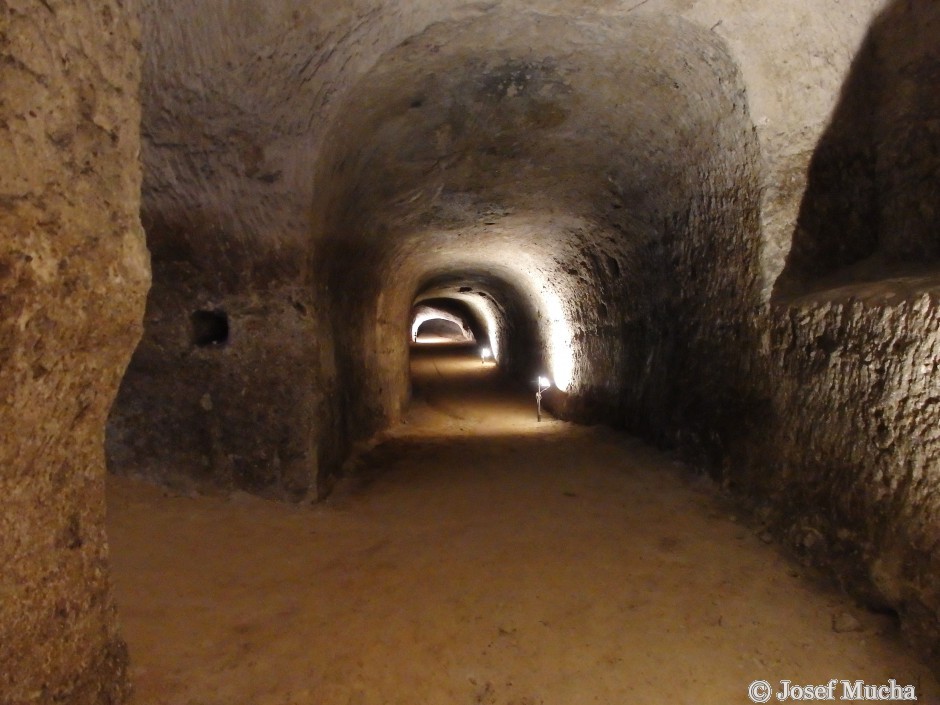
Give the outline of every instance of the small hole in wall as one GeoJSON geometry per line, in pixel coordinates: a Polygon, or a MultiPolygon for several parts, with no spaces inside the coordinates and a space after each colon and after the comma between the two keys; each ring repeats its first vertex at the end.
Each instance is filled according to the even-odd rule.
{"type": "Polygon", "coordinates": [[[198,310],[191,315],[192,331],[192,341],[194,345],[201,347],[224,345],[228,341],[229,333],[228,315],[223,311],[219,310],[198,310]]]}

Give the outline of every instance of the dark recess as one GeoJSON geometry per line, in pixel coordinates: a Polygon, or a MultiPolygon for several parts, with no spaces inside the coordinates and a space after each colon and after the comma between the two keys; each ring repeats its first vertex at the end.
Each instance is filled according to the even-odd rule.
{"type": "Polygon", "coordinates": [[[192,341],[195,346],[200,347],[220,346],[228,343],[229,333],[228,315],[223,311],[219,310],[198,310],[191,315],[192,331],[192,341]]]}

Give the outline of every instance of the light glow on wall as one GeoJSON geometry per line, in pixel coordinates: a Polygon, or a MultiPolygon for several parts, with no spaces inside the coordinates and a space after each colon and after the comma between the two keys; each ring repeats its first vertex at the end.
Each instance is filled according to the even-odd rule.
{"type": "Polygon", "coordinates": [[[550,290],[545,292],[544,298],[549,329],[548,340],[548,362],[550,371],[556,387],[563,392],[568,390],[574,375],[574,363],[573,338],[571,328],[566,315],[563,304],[556,292],[550,290]]]}
{"type": "Polygon", "coordinates": [[[429,320],[432,320],[438,317],[437,315],[429,312],[420,312],[415,315],[411,329],[411,339],[416,341],[417,333],[418,331],[423,324],[429,320]]]}
{"type": "Polygon", "coordinates": [[[483,320],[485,327],[490,349],[491,349],[493,360],[498,363],[500,359],[501,342],[499,334],[499,326],[492,304],[488,301],[481,301],[472,302],[471,304],[483,320]]]}
{"type": "Polygon", "coordinates": [[[459,316],[431,307],[420,307],[414,315],[411,330],[411,341],[417,341],[417,334],[421,326],[428,321],[439,320],[447,321],[454,324],[464,332],[464,336],[467,341],[473,341],[473,336],[466,330],[465,323],[459,316]]]}
{"type": "MultiPolygon", "coordinates": [[[[577,393],[580,383],[583,338],[578,333],[577,302],[583,299],[582,290],[594,286],[592,269],[581,269],[580,250],[571,244],[559,248],[560,241],[580,238],[594,226],[579,219],[552,213],[531,213],[519,211],[500,218],[498,224],[490,224],[485,228],[434,232],[431,236],[436,244],[434,261],[425,262],[425,277],[443,282],[424,291],[418,299],[440,297],[455,299],[467,304],[484,329],[478,341],[480,345],[489,344],[496,359],[502,362],[508,347],[528,359],[513,360],[514,367],[541,366],[541,372],[551,379],[555,388],[566,393],[577,393]],[[532,349],[517,347],[499,335],[515,334],[526,340],[531,334],[532,349]],[[546,259],[545,251],[555,253],[546,259]]],[[[421,252],[430,251],[425,242],[421,252]]]]}

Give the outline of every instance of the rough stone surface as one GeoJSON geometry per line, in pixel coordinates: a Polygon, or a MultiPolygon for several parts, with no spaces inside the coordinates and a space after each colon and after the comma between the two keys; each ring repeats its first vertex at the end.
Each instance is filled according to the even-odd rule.
{"type": "Polygon", "coordinates": [[[315,419],[324,424],[336,402],[332,389],[317,383],[328,376],[333,350],[318,342],[316,312],[304,291],[289,287],[212,298],[178,274],[179,287],[154,289],[148,303],[146,336],[135,355],[121,388],[107,431],[110,469],[165,481],[180,491],[197,491],[236,487],[262,494],[297,499],[317,492],[317,470],[323,459],[338,461],[310,430],[315,419]],[[192,315],[202,310],[225,316],[229,330],[225,341],[199,344],[192,315]]]}
{"type": "Polygon", "coordinates": [[[940,599],[935,578],[940,567],[940,501],[937,470],[940,463],[939,372],[936,362],[940,354],[940,305],[936,280],[889,280],[878,285],[856,285],[829,292],[825,298],[805,298],[778,309],[771,332],[770,373],[776,384],[773,408],[766,418],[767,436],[733,479],[771,502],[775,522],[784,528],[793,548],[813,562],[834,569],[844,585],[875,608],[899,611],[912,638],[936,659],[940,627],[940,599]]]}
{"type": "Polygon", "coordinates": [[[927,654],[940,643],[940,600],[930,576],[937,574],[933,268],[938,256],[937,4],[926,0],[837,3],[721,0],[431,2],[354,2],[139,0],[144,23],[144,217],[156,270],[145,335],[111,417],[109,445],[113,468],[178,482],[294,497],[326,493],[349,447],[398,419],[409,397],[408,328],[416,301],[451,298],[475,313],[505,367],[527,384],[545,372],[556,382],[547,404],[570,419],[610,422],[681,449],[730,487],[763,506],[773,529],[809,560],[830,566],[847,587],[884,609],[896,609],[927,654]],[[191,316],[201,311],[228,315],[229,337],[216,345],[196,345],[191,316]]]}
{"type": "Polygon", "coordinates": [[[922,0],[908,3],[894,3],[876,18],[841,92],[840,101],[811,161],[808,182],[787,267],[777,287],[781,296],[826,287],[843,280],[869,280],[940,261],[940,152],[940,96],[934,88],[940,78],[940,6],[922,0]]]}
{"type": "Polygon", "coordinates": [[[787,268],[778,283],[766,333],[768,406],[759,421],[765,437],[740,444],[724,459],[731,481],[769,501],[792,546],[809,560],[833,569],[846,587],[877,608],[899,612],[906,630],[935,664],[940,653],[940,595],[935,586],[940,557],[940,513],[938,509],[937,366],[937,203],[940,185],[940,106],[935,86],[940,62],[940,8],[933,2],[892,2],[876,17],[848,76],[832,119],[813,156],[787,268]]]}
{"type": "Polygon", "coordinates": [[[0,703],[7,705],[43,704],[98,705],[123,702],[127,692],[126,650],[119,636],[109,585],[107,541],[104,532],[104,422],[130,354],[139,337],[143,299],[149,280],[148,259],[138,213],[140,184],[137,35],[119,1],[79,2],[8,0],[0,4],[0,312],[0,598],[0,703]]]}
{"type": "MultiPolygon", "coordinates": [[[[725,334],[754,338],[746,320],[786,251],[788,214],[798,208],[802,173],[877,1],[846,8],[731,0],[656,0],[632,4],[570,0],[484,3],[445,2],[259,3],[243,1],[215,4],[139,0],[144,26],[144,217],[157,272],[150,312],[178,330],[205,300],[229,311],[247,296],[277,310],[284,290],[303,290],[314,320],[284,334],[308,339],[314,360],[305,368],[311,386],[297,419],[278,418],[278,401],[252,382],[243,409],[265,409],[221,425],[223,455],[278,457],[286,428],[293,447],[317,447],[324,473],[353,441],[394,420],[409,392],[401,328],[417,292],[436,276],[484,277],[515,297],[511,308],[535,319],[511,323],[537,344],[518,348],[513,366],[523,372],[546,367],[570,393],[554,403],[580,418],[631,419],[631,425],[678,427],[666,389],[673,368],[689,369],[679,357],[711,354],[725,334]],[[674,326],[671,320],[688,302],[696,307],[674,326]],[[713,253],[723,260],[714,269],[699,266],[713,253]],[[755,127],[747,110],[748,99],[757,107],[755,127]]],[[[159,338],[150,325],[138,358],[166,359],[146,373],[135,363],[111,428],[134,428],[121,418],[125,411],[158,419],[146,446],[179,450],[156,464],[197,465],[214,453],[206,435],[174,432],[187,424],[184,411],[175,422],[165,392],[195,374],[215,388],[254,378],[257,355],[273,359],[280,345],[277,331],[252,344],[271,353],[228,354],[223,365],[188,367],[186,335],[159,338]]],[[[137,453],[114,450],[115,469],[130,472],[137,453]]],[[[731,360],[712,390],[739,373],[731,360]]],[[[701,406],[711,390],[701,390],[686,405],[701,406]]]]}

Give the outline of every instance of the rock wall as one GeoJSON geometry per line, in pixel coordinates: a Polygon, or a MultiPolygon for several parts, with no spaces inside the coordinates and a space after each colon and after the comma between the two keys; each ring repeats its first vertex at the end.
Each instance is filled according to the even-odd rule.
{"type": "MultiPolygon", "coordinates": [[[[694,167],[683,174],[686,197],[675,199],[676,210],[664,213],[663,244],[665,262],[658,275],[670,284],[670,295],[653,308],[647,326],[661,328],[663,344],[650,350],[651,363],[644,376],[657,382],[655,388],[646,388],[636,430],[654,439],[681,444],[710,464],[722,457],[732,437],[750,433],[755,410],[762,405],[766,393],[753,378],[758,358],[762,235],[760,222],[761,158],[749,111],[745,85],[729,56],[722,62],[719,48],[714,59],[715,83],[711,85],[712,116],[709,141],[685,146],[694,167]]],[[[635,384],[649,383],[643,380],[628,384],[621,395],[635,384]]],[[[700,95],[707,88],[698,85],[700,95]]]]}
{"type": "Polygon", "coordinates": [[[824,300],[810,296],[775,308],[771,332],[770,374],[774,383],[773,410],[766,418],[765,441],[736,467],[732,482],[758,498],[768,523],[806,560],[834,571],[844,585],[874,608],[898,611],[909,634],[934,664],[940,653],[940,597],[935,578],[940,567],[940,391],[940,301],[936,279],[852,286],[830,293],[824,300]]]}
{"type": "Polygon", "coordinates": [[[877,199],[881,206],[878,220],[880,244],[892,261],[940,261],[940,91],[934,90],[940,79],[940,6],[928,0],[917,0],[913,2],[893,2],[877,20],[871,32],[879,66],[875,68],[879,91],[876,102],[875,169],[877,199]]]}
{"type": "Polygon", "coordinates": [[[724,480],[755,499],[770,524],[799,553],[834,572],[845,586],[877,609],[897,611],[909,635],[935,664],[940,651],[940,595],[934,583],[940,561],[940,534],[937,413],[938,220],[935,206],[940,186],[940,105],[934,87],[940,62],[940,5],[918,1],[890,3],[875,19],[850,72],[830,124],[814,153],[790,256],[765,319],[761,357],[756,368],[766,380],[762,412],[754,416],[765,436],[726,442],[724,480]]]}
{"type": "MultiPolygon", "coordinates": [[[[526,383],[545,370],[558,382],[548,403],[570,419],[611,422],[681,449],[743,495],[767,499],[781,535],[803,537],[806,524],[845,583],[902,613],[910,625],[935,621],[937,598],[921,580],[877,567],[885,528],[872,529],[870,515],[909,516],[910,559],[935,566],[935,551],[922,536],[933,512],[925,494],[863,494],[848,471],[904,478],[908,461],[901,443],[884,450],[849,426],[880,395],[921,394],[915,377],[831,366],[871,348],[871,366],[895,349],[893,326],[906,331],[925,356],[929,317],[912,306],[938,256],[937,4],[927,0],[781,3],[777,0],[520,1],[302,2],[139,0],[145,19],[144,215],[157,272],[144,337],[111,418],[110,453],[114,468],[199,487],[239,487],[291,499],[325,491],[350,445],[396,420],[408,398],[407,327],[416,296],[486,293],[509,369],[526,383]],[[831,290],[854,281],[895,292],[855,308],[831,290]],[[228,338],[211,343],[212,320],[224,312],[228,338]],[[860,497],[851,511],[838,509],[844,490],[860,497]],[[806,416],[819,421],[808,444],[806,416]],[[806,501],[797,515],[788,494],[806,501]],[[197,318],[211,341],[201,345],[197,318]]],[[[921,411],[879,420],[894,439],[921,411]]]]}
{"type": "Polygon", "coordinates": [[[107,446],[110,471],[160,480],[183,492],[239,489],[292,500],[316,494],[320,463],[337,463],[342,452],[333,441],[334,359],[329,319],[325,316],[322,291],[304,282],[304,253],[286,243],[247,238],[240,204],[216,213],[203,204],[185,208],[163,208],[159,188],[145,191],[141,212],[153,256],[154,283],[147,302],[145,334],[133,357],[108,421],[107,446]],[[201,340],[199,318],[211,316],[224,322],[225,338],[201,340]]]}
{"type": "Polygon", "coordinates": [[[159,261],[154,269],[162,284],[152,289],[147,308],[147,333],[136,351],[109,420],[107,442],[110,470],[120,474],[131,474],[163,482],[183,492],[238,488],[259,494],[293,500],[316,495],[319,464],[330,457],[329,433],[321,445],[322,424],[329,423],[335,401],[326,383],[332,376],[333,349],[319,334],[320,322],[307,290],[290,283],[241,291],[224,286],[206,286],[199,276],[186,277],[159,261]],[[217,321],[209,327],[200,321],[217,321]]]}
{"type": "Polygon", "coordinates": [[[849,281],[868,281],[920,267],[940,260],[940,209],[935,205],[940,197],[940,97],[934,87],[940,77],[940,8],[935,3],[919,0],[912,2],[893,2],[877,17],[853,63],[830,124],[813,155],[792,248],[786,268],[776,287],[780,298],[849,281]]]}
{"type": "Polygon", "coordinates": [[[140,185],[137,33],[120,1],[78,2],[11,0],[0,5],[0,234],[0,503],[0,703],[7,705],[45,704],[98,705],[123,702],[128,692],[126,649],[118,633],[108,579],[108,549],[104,529],[104,422],[133,347],[140,336],[144,296],[149,283],[149,261],[139,220],[140,185]]]}

